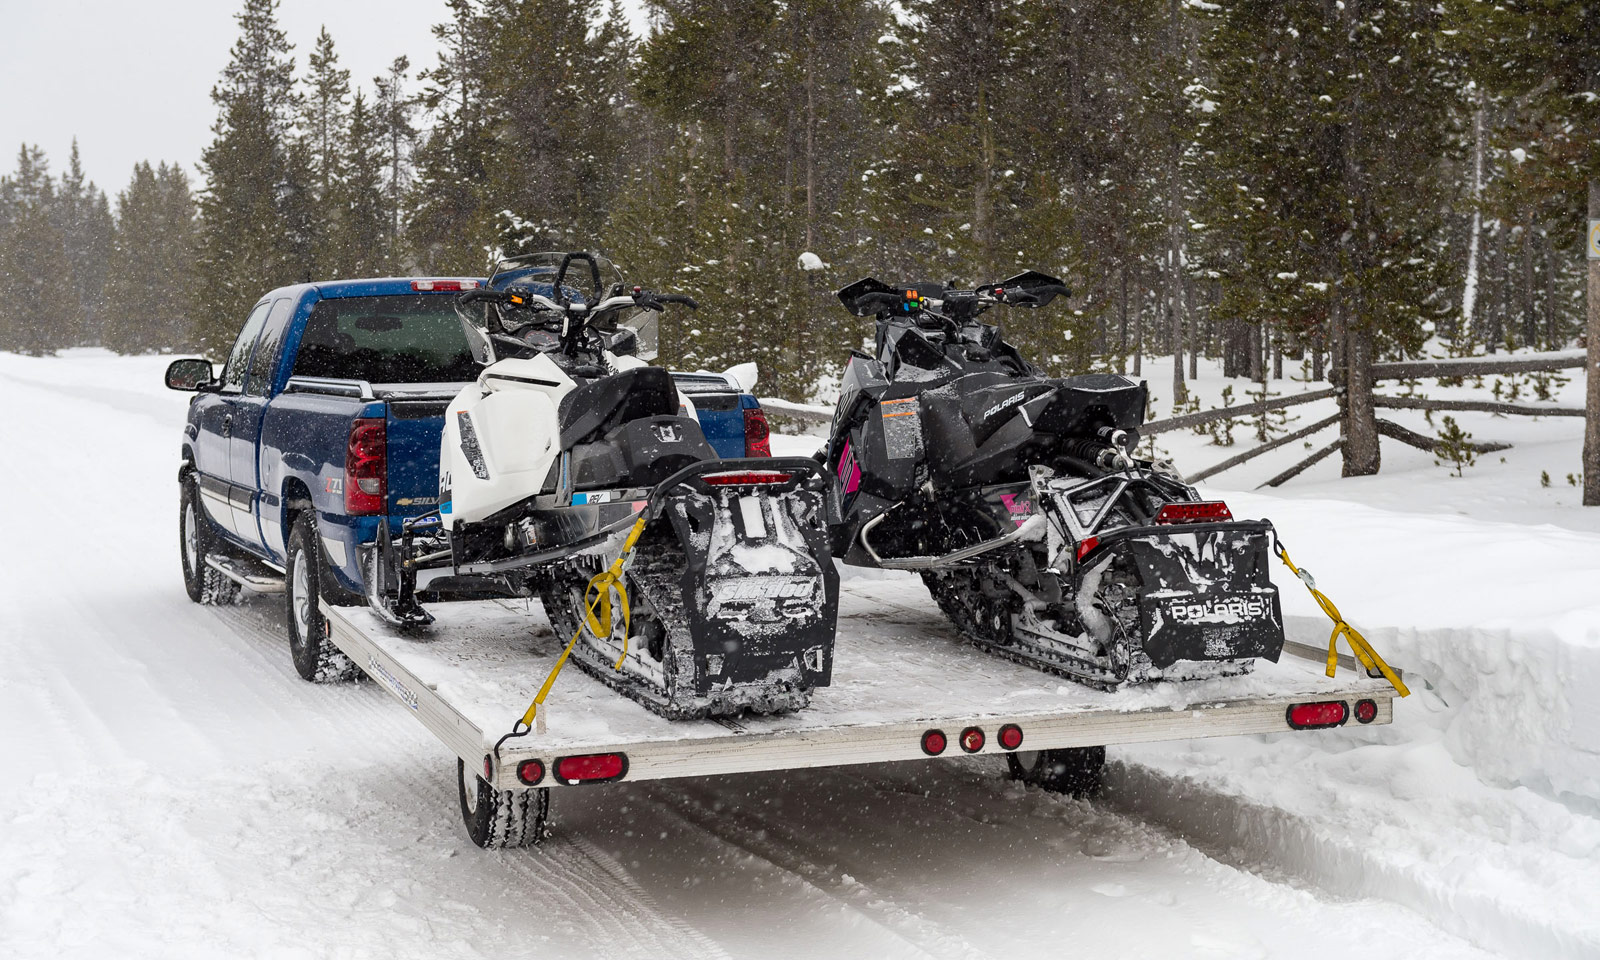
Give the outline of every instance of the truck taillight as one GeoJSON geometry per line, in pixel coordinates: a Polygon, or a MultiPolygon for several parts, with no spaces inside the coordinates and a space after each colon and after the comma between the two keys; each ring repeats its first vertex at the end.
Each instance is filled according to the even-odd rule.
{"type": "Polygon", "coordinates": [[[745,434],[745,457],[770,457],[770,431],[768,422],[763,411],[758,408],[748,408],[743,411],[745,434]]]}
{"type": "Polygon", "coordinates": [[[381,418],[360,418],[352,422],[346,452],[344,486],[345,512],[350,515],[384,514],[386,499],[386,421],[381,418]]]}
{"type": "Polygon", "coordinates": [[[474,280],[418,280],[411,283],[411,290],[421,292],[460,292],[466,290],[472,290],[478,288],[478,282],[474,280]]]}

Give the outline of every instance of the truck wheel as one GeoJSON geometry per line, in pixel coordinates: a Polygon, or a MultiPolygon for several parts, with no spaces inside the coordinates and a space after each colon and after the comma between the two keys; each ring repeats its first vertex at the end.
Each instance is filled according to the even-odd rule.
{"type": "Polygon", "coordinates": [[[498,791],[475,772],[469,773],[464,761],[458,759],[458,788],[462,817],[470,838],[478,847],[487,849],[528,847],[538,843],[544,836],[549,810],[549,788],[541,788],[507,791],[498,791]]]}
{"type": "Polygon", "coordinates": [[[180,484],[180,558],[186,591],[192,601],[204,604],[230,604],[236,600],[240,591],[239,585],[217,570],[206,564],[206,557],[215,550],[215,535],[199,501],[197,481],[192,473],[185,475],[180,484]]]}
{"type": "Polygon", "coordinates": [[[328,627],[319,607],[322,562],[315,529],[314,513],[307,511],[296,517],[288,540],[285,573],[286,620],[291,655],[297,672],[306,681],[325,683],[354,679],[360,672],[353,662],[328,639],[328,627]]]}
{"type": "Polygon", "coordinates": [[[1035,751],[1017,751],[1006,755],[1012,778],[1050,791],[1064,793],[1081,799],[1097,795],[1101,787],[1105,760],[1105,747],[1099,746],[1035,751]]]}

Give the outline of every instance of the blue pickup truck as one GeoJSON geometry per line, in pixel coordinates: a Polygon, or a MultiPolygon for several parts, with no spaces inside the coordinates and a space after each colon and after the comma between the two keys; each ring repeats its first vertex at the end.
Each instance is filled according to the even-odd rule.
{"type": "MultiPolygon", "coordinates": [[[[362,603],[365,579],[360,565],[384,522],[397,534],[404,519],[434,511],[438,502],[438,453],[446,405],[480,370],[452,303],[457,294],[482,282],[475,278],[407,279],[344,280],[274,289],[254,306],[219,373],[208,360],[177,360],[167,369],[167,386],[195,392],[184,430],[180,472],[180,549],[185,587],[195,602],[229,602],[242,586],[286,594],[290,645],[296,669],[306,680],[334,680],[353,675],[355,668],[328,642],[317,602],[362,603]]],[[[728,374],[680,374],[714,448],[723,456],[766,455],[767,425],[753,396],[728,374]]]]}

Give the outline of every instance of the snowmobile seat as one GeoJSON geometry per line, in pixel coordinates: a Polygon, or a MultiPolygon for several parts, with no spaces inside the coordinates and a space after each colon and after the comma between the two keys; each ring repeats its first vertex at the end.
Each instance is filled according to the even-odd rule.
{"type": "Polygon", "coordinates": [[[1055,399],[1038,418],[1039,427],[1061,436],[1090,436],[1101,426],[1133,431],[1143,424],[1148,392],[1144,384],[1118,374],[1097,373],[1066,377],[1055,382],[1059,388],[1055,399]]]}
{"type": "Polygon", "coordinates": [[[589,442],[629,421],[678,414],[680,403],[676,387],[666,369],[652,366],[637,368],[579,386],[562,399],[558,413],[561,449],[568,450],[579,444],[589,442]]]}

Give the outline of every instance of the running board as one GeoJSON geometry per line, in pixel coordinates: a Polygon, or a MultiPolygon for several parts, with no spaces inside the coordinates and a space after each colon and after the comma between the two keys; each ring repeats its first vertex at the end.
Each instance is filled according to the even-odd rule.
{"type": "Polygon", "coordinates": [[[286,591],[283,577],[259,564],[234,558],[208,555],[205,560],[206,565],[216,570],[245,589],[260,594],[281,594],[286,591]]]}

